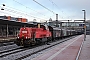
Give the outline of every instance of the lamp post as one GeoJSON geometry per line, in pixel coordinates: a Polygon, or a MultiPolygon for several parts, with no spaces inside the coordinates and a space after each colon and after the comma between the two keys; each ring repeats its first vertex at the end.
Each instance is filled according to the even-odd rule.
{"type": "MultiPolygon", "coordinates": [[[[1,10],[4,10],[4,8],[1,8],[1,10]]],[[[1,4],[4,6],[5,6],[5,4],[1,4]]]]}
{"type": "Polygon", "coordinates": [[[85,10],[81,10],[84,12],[84,42],[86,39],[86,11],[85,10]]]}

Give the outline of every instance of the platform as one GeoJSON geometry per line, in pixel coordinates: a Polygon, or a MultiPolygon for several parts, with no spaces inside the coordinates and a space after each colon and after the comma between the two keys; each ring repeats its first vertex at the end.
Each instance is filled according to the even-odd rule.
{"type": "Polygon", "coordinates": [[[87,35],[86,37],[86,41],[84,41],[82,49],[80,55],[79,60],[90,60],[90,35],[87,35]]]}
{"type": "MultiPolygon", "coordinates": [[[[32,59],[33,60],[76,60],[76,58],[78,54],[80,48],[82,44],[82,42],[84,42],[83,38],[84,40],[84,35],[80,35],[76,37],[65,42],[64,42],[56,47],[38,56],[32,59]]],[[[85,58],[84,60],[86,60],[85,58]]],[[[86,41],[87,41],[87,40],[86,39],[86,41]]],[[[89,46],[90,46],[90,45],[89,44],[89,46]]],[[[86,52],[85,51],[85,53],[86,53],[86,52]]],[[[89,51],[89,53],[90,53],[90,52],[89,51]]],[[[89,54],[89,56],[90,56],[90,55],[89,54]]],[[[82,57],[81,56],[81,58],[82,58],[82,57]]],[[[80,60],[81,60],[81,59],[80,58],[80,60]]]]}
{"type": "Polygon", "coordinates": [[[16,39],[16,37],[0,37],[0,42],[3,42],[12,41],[16,39]]]}

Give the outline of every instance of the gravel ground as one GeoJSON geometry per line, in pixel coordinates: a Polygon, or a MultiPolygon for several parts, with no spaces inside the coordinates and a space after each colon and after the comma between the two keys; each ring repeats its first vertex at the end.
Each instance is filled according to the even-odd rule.
{"type": "Polygon", "coordinates": [[[30,60],[42,54],[43,54],[48,51],[51,50],[57,46],[60,45],[59,43],[58,45],[56,45],[52,47],[49,48],[37,53],[30,56],[24,59],[21,60],[30,60]]]}
{"type": "Polygon", "coordinates": [[[20,47],[15,44],[12,45],[2,46],[0,48],[0,52],[8,50],[18,48],[16,47],[20,47]]]}

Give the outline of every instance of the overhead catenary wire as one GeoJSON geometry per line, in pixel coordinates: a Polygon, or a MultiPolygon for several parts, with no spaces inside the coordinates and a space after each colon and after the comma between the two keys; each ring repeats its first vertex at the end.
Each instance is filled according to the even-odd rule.
{"type": "Polygon", "coordinates": [[[44,8],[51,12],[51,13],[56,14],[55,12],[49,9],[41,4],[35,0],[32,0],[44,8]]]}
{"type": "MultiPolygon", "coordinates": [[[[5,11],[6,10],[0,6],[1,9],[3,9],[5,10],[0,11],[2,14],[1,15],[5,14],[4,15],[4,16],[9,15],[16,16],[16,14],[12,14],[5,11]]],[[[10,12],[11,12],[11,11],[10,10],[10,12]]]]}
{"type": "MultiPolygon", "coordinates": [[[[60,7],[54,2],[52,0],[48,0],[55,6],[56,6],[56,8],[64,14],[67,14],[63,12],[65,11],[61,11],[60,7]]],[[[60,16],[60,15],[59,14],[59,16],[60,16]]],[[[63,17],[62,16],[62,18],[63,18],[63,17]]]]}
{"type": "MultiPolygon", "coordinates": [[[[33,16],[35,15],[29,12],[24,11],[14,8],[12,9],[17,10],[24,13],[24,14],[33,15],[33,16]]],[[[43,19],[47,18],[43,15],[45,18],[43,19]]],[[[11,6],[10,8],[12,8],[11,6]]]]}
{"type": "MultiPolygon", "coordinates": [[[[38,17],[33,16],[31,13],[28,13],[28,14],[24,11],[16,9],[16,12],[15,9],[13,10],[6,8],[6,9],[10,10],[14,13],[22,14],[26,15],[30,15],[31,17],[38,18],[38,17]],[[18,11],[17,12],[17,10],[18,10],[18,11]],[[20,12],[19,13],[19,11],[20,11],[20,12]]],[[[40,19],[41,18],[39,18],[39,19],[40,19]]]]}
{"type": "Polygon", "coordinates": [[[58,7],[55,2],[54,2],[51,0],[49,0],[52,4],[58,7]]]}
{"type": "MultiPolygon", "coordinates": [[[[7,11],[11,13],[13,13],[18,15],[25,15],[30,17],[37,18],[37,19],[42,19],[43,18],[35,17],[35,16],[33,16],[31,14],[26,14],[26,13],[20,12],[7,8],[4,7],[4,11],[7,11]]],[[[43,20],[44,20],[44,19],[43,20]]]]}
{"type": "MultiPolygon", "coordinates": [[[[26,15],[30,17],[30,16],[34,18],[37,18],[37,19],[42,19],[42,20],[45,20],[43,18],[37,17],[36,16],[33,16],[33,14],[27,12],[27,13],[24,11],[9,6],[11,6],[6,5],[2,7],[2,6],[0,6],[1,8],[3,8],[4,10],[9,11],[9,13],[11,13],[11,12],[14,13],[13,15],[16,13],[16,14],[20,14],[20,15],[26,15]],[[27,14],[28,13],[28,14],[27,14]]],[[[10,15],[12,15],[10,14],[10,15]]],[[[3,5],[3,4],[2,4],[3,5]]]]}
{"type": "Polygon", "coordinates": [[[15,2],[31,10],[38,13],[39,14],[43,15],[44,17],[45,15],[29,7],[28,7],[21,3],[15,0],[12,0],[15,2]]]}
{"type": "Polygon", "coordinates": [[[3,13],[1,14],[2,16],[4,12],[5,15],[4,16],[8,15],[7,14],[15,16],[16,15],[5,12],[0,11],[0,13],[3,13]]]}
{"type": "MultiPolygon", "coordinates": [[[[28,8],[29,9],[34,11],[45,16],[47,16],[43,14],[29,7],[28,7],[21,3],[15,0],[12,0],[15,2],[23,6],[28,8]]],[[[48,10],[55,15],[56,13],[53,11],[52,11],[44,6],[42,5],[44,8],[48,10]]],[[[47,17],[45,18],[49,18],[51,17],[47,17]]],[[[34,1],[35,1],[36,0],[34,0],[34,1]]],[[[44,18],[44,20],[45,20],[45,19],[44,18]]]]}
{"type": "Polygon", "coordinates": [[[26,13],[30,14],[34,15],[32,13],[28,13],[28,12],[20,10],[21,9],[12,8],[14,7],[6,6],[15,10],[19,10],[18,11],[28,14],[26,13]]]}

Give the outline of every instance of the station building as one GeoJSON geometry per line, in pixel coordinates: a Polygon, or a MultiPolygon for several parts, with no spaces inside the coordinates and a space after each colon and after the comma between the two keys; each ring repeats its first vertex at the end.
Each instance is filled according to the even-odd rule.
{"type": "MultiPolygon", "coordinates": [[[[23,18],[16,18],[9,16],[0,16],[0,37],[10,37],[11,36],[16,37],[21,27],[34,27],[32,26],[37,25],[37,22],[28,22],[27,19],[23,18]]],[[[84,23],[82,22],[64,22],[58,21],[54,20],[56,21],[44,22],[48,24],[47,25],[53,26],[54,27],[58,27],[63,29],[74,30],[78,33],[84,33],[84,23]]],[[[87,29],[87,33],[90,34],[90,21],[88,22],[87,20],[86,25],[87,29]]]]}
{"type": "Polygon", "coordinates": [[[0,18],[5,19],[12,21],[24,22],[25,22],[25,23],[29,21],[25,18],[19,18],[8,16],[0,16],[0,18]]]}
{"type": "MultiPolygon", "coordinates": [[[[63,29],[74,30],[78,33],[82,33],[83,35],[84,31],[84,24],[85,24],[82,20],[82,22],[74,22],[76,21],[72,22],[63,22],[55,20],[56,21],[51,21],[47,23],[49,25],[54,27],[58,27],[63,29]]],[[[90,34],[90,20],[87,20],[86,22],[86,33],[89,34],[90,34]]]]}
{"type": "Polygon", "coordinates": [[[16,37],[19,32],[20,28],[23,27],[32,27],[33,25],[34,24],[30,24],[23,20],[24,21],[17,20],[17,18],[4,16],[0,16],[0,37],[16,37]]]}

